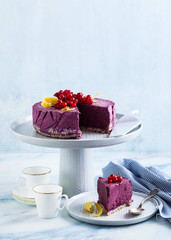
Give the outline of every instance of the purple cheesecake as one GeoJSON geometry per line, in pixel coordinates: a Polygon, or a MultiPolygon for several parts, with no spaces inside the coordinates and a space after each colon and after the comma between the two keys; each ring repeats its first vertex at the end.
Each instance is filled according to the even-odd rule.
{"type": "Polygon", "coordinates": [[[105,178],[99,177],[97,184],[97,189],[99,200],[98,198],[98,203],[103,207],[107,214],[108,215],[109,215],[122,208],[131,204],[132,200],[131,201],[132,195],[132,182],[127,178],[123,177],[121,182],[117,182],[111,183],[108,182],[108,178],[105,178]]]}
{"type": "Polygon", "coordinates": [[[40,102],[34,104],[32,108],[33,124],[34,127],[37,132],[42,134],[46,136],[61,138],[80,138],[81,136],[81,132],[79,126],[79,117],[80,113],[77,107],[74,110],[70,111],[64,111],[53,107],[47,108],[42,107],[40,102]]]}
{"type": "Polygon", "coordinates": [[[71,106],[72,111],[67,111],[54,108],[56,107],[43,107],[40,102],[34,104],[32,108],[33,124],[34,127],[37,132],[46,136],[60,138],[74,138],[79,139],[83,135],[80,129],[85,129],[89,131],[93,131],[103,133],[109,133],[113,128],[115,124],[115,103],[111,101],[99,98],[95,98],[93,104],[78,103],[76,107],[72,108],[71,106]]]}

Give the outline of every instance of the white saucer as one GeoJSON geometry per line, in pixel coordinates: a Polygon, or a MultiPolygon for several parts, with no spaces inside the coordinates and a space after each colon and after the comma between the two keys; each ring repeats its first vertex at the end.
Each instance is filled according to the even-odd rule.
{"type": "Polygon", "coordinates": [[[35,202],[34,193],[30,194],[32,193],[28,192],[28,190],[25,185],[23,185],[15,187],[12,191],[12,195],[15,200],[23,203],[31,205],[35,205],[35,202]]]}
{"type": "Polygon", "coordinates": [[[120,225],[128,225],[138,223],[146,220],[152,217],[157,211],[158,203],[156,199],[152,198],[146,201],[143,205],[144,210],[141,215],[135,216],[133,216],[128,212],[130,208],[132,208],[137,207],[142,200],[146,195],[141,193],[133,192],[133,194],[132,198],[133,202],[131,206],[127,207],[124,208],[108,216],[102,215],[104,216],[94,217],[93,218],[92,214],[83,210],[83,205],[87,202],[93,201],[97,201],[99,195],[95,192],[88,192],[80,194],[79,194],[69,199],[68,206],[67,204],[67,209],[69,213],[72,217],[84,222],[99,225],[109,225],[107,226],[113,225],[111,226],[120,225]]]}

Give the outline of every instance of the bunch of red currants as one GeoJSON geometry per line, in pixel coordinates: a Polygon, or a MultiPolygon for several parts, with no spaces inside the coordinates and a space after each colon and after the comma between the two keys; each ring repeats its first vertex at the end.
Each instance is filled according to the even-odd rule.
{"type": "Polygon", "coordinates": [[[111,174],[108,178],[108,183],[117,183],[122,181],[122,177],[118,174],[118,175],[111,174]]]}
{"type": "Polygon", "coordinates": [[[85,96],[84,97],[82,93],[79,93],[75,94],[69,90],[65,90],[63,91],[61,90],[59,91],[54,94],[58,99],[57,103],[52,106],[56,108],[57,109],[61,109],[67,107],[65,106],[72,107],[76,107],[78,102],[88,104],[92,104],[93,102],[93,100],[91,96],[89,95],[85,96]]]}

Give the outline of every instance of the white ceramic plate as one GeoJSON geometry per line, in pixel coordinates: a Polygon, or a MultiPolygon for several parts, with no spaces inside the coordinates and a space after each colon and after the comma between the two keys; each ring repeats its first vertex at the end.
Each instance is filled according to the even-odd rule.
{"type": "MultiPolygon", "coordinates": [[[[109,134],[104,134],[92,132],[83,131],[82,138],[80,139],[62,139],[47,137],[37,133],[33,127],[32,122],[32,116],[28,116],[20,120],[13,122],[11,126],[12,131],[18,139],[24,142],[35,145],[56,148],[92,148],[110,146],[132,140],[133,139],[137,137],[140,133],[142,129],[142,125],[139,121],[137,118],[137,123],[140,123],[139,125],[132,129],[133,130],[127,133],[128,134],[123,135],[123,131],[118,130],[122,128],[116,128],[118,129],[117,134],[119,135],[111,136],[111,138],[109,134]]],[[[120,114],[116,114],[116,119],[118,122],[117,124],[119,125],[119,119],[127,115],[120,114]]],[[[134,118],[135,121],[132,123],[135,124],[136,120],[135,116],[134,118]]]]}
{"type": "Polygon", "coordinates": [[[19,186],[15,187],[12,191],[12,195],[15,200],[23,203],[31,205],[35,205],[35,201],[34,194],[35,193],[31,194],[27,191],[27,189],[25,185],[21,186],[19,186]]]}
{"type": "Polygon", "coordinates": [[[85,193],[79,194],[69,199],[68,206],[67,204],[67,209],[69,213],[72,217],[84,222],[92,224],[101,225],[115,226],[116,225],[128,225],[138,223],[146,220],[150,218],[155,214],[157,210],[158,204],[157,200],[154,198],[152,198],[146,201],[143,205],[144,210],[141,215],[135,216],[133,216],[128,212],[130,208],[135,207],[137,207],[142,200],[146,195],[141,193],[133,192],[133,197],[132,195],[133,202],[131,206],[127,207],[124,208],[108,216],[93,217],[91,213],[84,211],[83,206],[86,202],[95,201],[97,201],[99,195],[95,192],[87,192],[85,193]]]}

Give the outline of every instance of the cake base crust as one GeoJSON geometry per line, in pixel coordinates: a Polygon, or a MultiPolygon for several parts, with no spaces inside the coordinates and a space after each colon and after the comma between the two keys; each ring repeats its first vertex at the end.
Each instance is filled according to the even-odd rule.
{"type": "Polygon", "coordinates": [[[124,208],[128,206],[131,206],[132,202],[132,199],[129,203],[122,205],[117,208],[115,208],[115,209],[108,212],[107,211],[104,206],[100,203],[98,203],[102,208],[104,213],[108,216],[124,208]]]}
{"type": "Polygon", "coordinates": [[[111,129],[109,132],[108,130],[104,130],[97,128],[83,127],[81,125],[81,128],[80,126],[81,130],[83,130],[87,131],[100,133],[105,134],[107,134],[111,132],[111,129]]]}
{"type": "Polygon", "coordinates": [[[50,134],[42,132],[38,126],[33,125],[34,129],[35,127],[36,132],[37,132],[42,135],[49,137],[64,139],[74,138],[78,139],[81,138],[82,134],[81,135],[81,131],[77,131],[77,133],[74,133],[73,130],[68,131],[65,135],[64,133],[62,134],[58,133],[58,132],[53,130],[54,129],[50,129],[53,131],[51,131],[48,133],[50,134]],[[66,134],[68,134],[69,132],[69,135],[66,134]]]}

